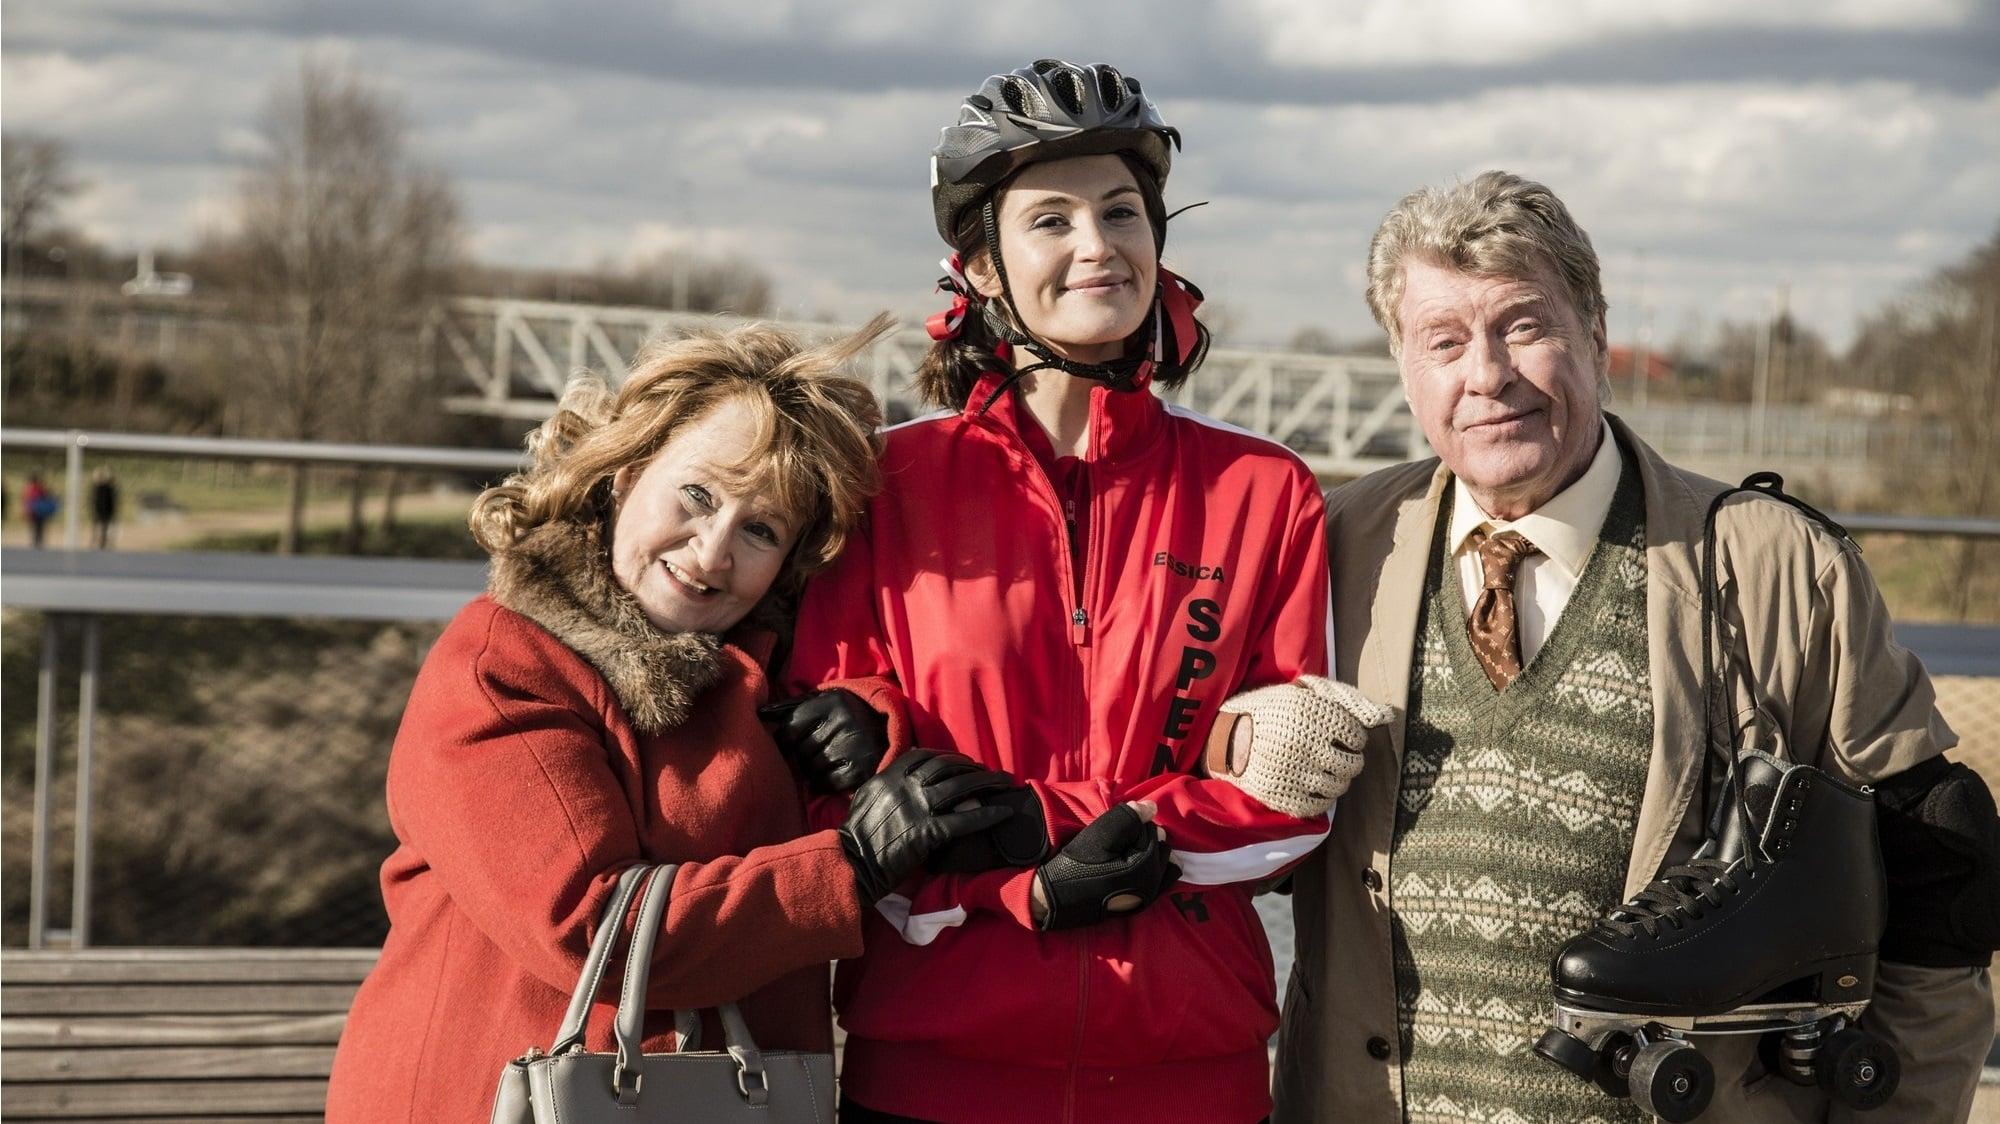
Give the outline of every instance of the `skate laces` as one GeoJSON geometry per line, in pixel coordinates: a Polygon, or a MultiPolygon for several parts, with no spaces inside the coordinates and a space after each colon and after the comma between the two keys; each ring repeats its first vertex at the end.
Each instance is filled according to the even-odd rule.
{"type": "MultiPolygon", "coordinates": [[[[1747,878],[1758,864],[1758,822],[1750,807],[1760,797],[1767,815],[1773,791],[1761,785],[1747,785],[1734,802],[1732,812],[1744,842],[1742,855],[1735,858],[1694,858],[1684,864],[1665,869],[1653,883],[1599,921],[1598,930],[1623,939],[1633,939],[1642,929],[1648,938],[1657,936],[1663,924],[1677,929],[1702,916],[1704,908],[1720,906],[1725,895],[1736,893],[1740,878],[1747,878]]],[[[1733,763],[1724,785],[1733,788],[1744,782],[1733,763]]]]}
{"type": "Polygon", "coordinates": [[[1666,870],[1650,885],[1598,922],[1599,930],[1622,939],[1633,939],[1642,929],[1648,937],[1657,936],[1663,924],[1679,930],[1690,920],[1699,918],[1705,908],[1719,906],[1726,895],[1735,892],[1738,884],[1733,862],[1717,859],[1697,859],[1666,870]]]}

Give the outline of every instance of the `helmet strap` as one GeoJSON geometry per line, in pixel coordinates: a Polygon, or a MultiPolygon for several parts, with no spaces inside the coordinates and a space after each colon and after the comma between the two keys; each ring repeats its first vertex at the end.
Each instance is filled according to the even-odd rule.
{"type": "Polygon", "coordinates": [[[983,232],[990,259],[1002,289],[1002,297],[1008,301],[1011,311],[1011,292],[1002,256],[993,193],[989,192],[982,204],[982,222],[983,232]]]}

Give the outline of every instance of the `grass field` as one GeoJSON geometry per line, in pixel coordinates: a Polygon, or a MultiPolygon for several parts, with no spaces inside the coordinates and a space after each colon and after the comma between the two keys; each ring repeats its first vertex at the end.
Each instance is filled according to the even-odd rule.
{"type": "MultiPolygon", "coordinates": [[[[149,496],[188,513],[282,510],[287,479],[281,467],[230,462],[120,456],[111,464],[120,488],[123,508],[128,515],[140,509],[142,498],[149,496]]],[[[59,493],[66,487],[64,458],[60,453],[11,449],[0,462],[10,499],[18,500],[22,485],[30,473],[39,473],[45,483],[59,493]]],[[[86,485],[97,464],[86,459],[86,485]]],[[[18,511],[8,512],[9,521],[19,519],[18,511]]]]}
{"type": "MultiPolygon", "coordinates": [[[[1912,621],[1947,621],[1960,619],[1951,607],[1957,552],[1964,548],[1959,540],[1884,534],[1859,535],[1863,555],[1883,592],[1894,619],[1912,621]]],[[[1974,562],[1968,612],[1963,619],[1973,623],[2000,623],[2000,541],[1988,541],[1972,545],[1974,562]]]]}

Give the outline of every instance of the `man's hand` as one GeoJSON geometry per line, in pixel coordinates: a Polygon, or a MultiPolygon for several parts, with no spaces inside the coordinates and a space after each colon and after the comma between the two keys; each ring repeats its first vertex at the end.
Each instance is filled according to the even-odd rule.
{"type": "Polygon", "coordinates": [[[888,748],[887,721],[851,692],[836,688],[760,708],[758,712],[784,756],[814,791],[837,794],[854,790],[875,773],[888,748]]]}
{"type": "Polygon", "coordinates": [[[1292,682],[1254,689],[1226,700],[1219,708],[1222,713],[1240,715],[1231,740],[1241,739],[1243,725],[1249,725],[1247,761],[1238,762],[1232,753],[1232,771],[1215,773],[1274,810],[1303,819],[1323,815],[1362,769],[1362,755],[1369,730],[1389,722],[1394,711],[1370,700],[1353,687],[1317,676],[1302,676],[1292,682]]]}
{"type": "Polygon", "coordinates": [[[1030,903],[1036,924],[1045,931],[1082,927],[1112,917],[1134,913],[1148,905],[1180,877],[1180,869],[1171,862],[1163,831],[1150,825],[1156,807],[1144,801],[1117,805],[1090,823],[1037,872],[1030,903]]]}

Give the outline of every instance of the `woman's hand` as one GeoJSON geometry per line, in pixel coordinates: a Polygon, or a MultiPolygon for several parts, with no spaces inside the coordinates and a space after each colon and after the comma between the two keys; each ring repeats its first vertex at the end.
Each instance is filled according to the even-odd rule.
{"type": "Polygon", "coordinates": [[[1088,824],[1036,873],[1031,894],[1031,911],[1038,928],[1047,931],[1080,927],[1142,910],[1180,877],[1180,868],[1171,862],[1163,831],[1151,825],[1156,806],[1146,800],[1117,805],[1088,824]]]}
{"type": "Polygon", "coordinates": [[[835,688],[760,708],[758,712],[784,756],[814,791],[832,794],[854,791],[876,772],[888,748],[887,720],[851,692],[835,688]]]}
{"type": "Polygon", "coordinates": [[[1240,742],[1248,725],[1248,752],[1230,754],[1230,769],[1210,771],[1276,811],[1302,818],[1324,815],[1361,770],[1368,731],[1389,721],[1394,711],[1366,698],[1354,687],[1316,676],[1302,676],[1292,682],[1254,689],[1225,700],[1219,711],[1240,716],[1230,741],[1240,742]]]}
{"type": "MultiPolygon", "coordinates": [[[[933,853],[926,864],[931,872],[972,874],[997,869],[1034,867],[1047,860],[1050,850],[1045,809],[1034,789],[1026,785],[1018,785],[980,796],[976,804],[1010,809],[1011,816],[995,828],[956,839],[933,853]]],[[[976,806],[969,800],[962,808],[976,806]]]]}
{"type": "Polygon", "coordinates": [[[864,902],[873,905],[915,871],[932,852],[953,839],[994,828],[1013,814],[1003,806],[976,806],[953,811],[963,803],[1010,786],[1011,777],[984,769],[962,756],[912,748],[862,784],[855,794],[846,820],[837,830],[864,902]]]}

